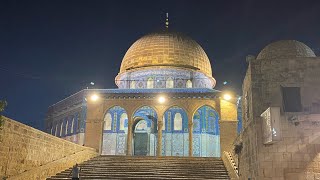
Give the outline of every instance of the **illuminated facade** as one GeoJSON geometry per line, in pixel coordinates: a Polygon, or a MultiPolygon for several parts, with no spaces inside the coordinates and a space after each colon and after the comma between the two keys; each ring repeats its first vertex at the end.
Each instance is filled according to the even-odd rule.
{"type": "Polygon", "coordinates": [[[83,90],[51,106],[47,118],[47,131],[52,134],[83,145],[95,148],[103,155],[133,155],[156,156],[184,156],[207,157],[220,157],[223,150],[230,149],[240,127],[238,121],[238,107],[239,99],[234,96],[228,101],[221,98],[222,92],[212,89],[216,83],[212,75],[211,64],[205,52],[198,43],[186,36],[179,33],[164,31],[146,35],[135,42],[129,49],[123,59],[119,73],[115,79],[118,89],[89,89],[83,90]],[[90,98],[94,93],[99,98],[94,101],[90,98]]]}

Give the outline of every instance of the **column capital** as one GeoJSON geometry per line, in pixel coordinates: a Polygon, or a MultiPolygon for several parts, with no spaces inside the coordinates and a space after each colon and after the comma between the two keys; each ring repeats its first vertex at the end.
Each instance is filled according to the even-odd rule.
{"type": "Polygon", "coordinates": [[[160,126],[161,124],[161,127],[164,123],[162,121],[158,121],[158,126],[160,126]]]}

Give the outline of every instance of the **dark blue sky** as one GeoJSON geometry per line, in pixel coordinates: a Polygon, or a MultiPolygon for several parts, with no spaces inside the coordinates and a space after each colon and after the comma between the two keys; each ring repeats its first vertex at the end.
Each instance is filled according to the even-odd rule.
{"type": "Polygon", "coordinates": [[[268,1],[248,0],[225,0],[163,1],[143,1],[131,0],[126,1],[116,0],[112,1],[92,0],[44,0],[34,1],[0,0],[0,99],[8,100],[8,106],[4,114],[9,117],[38,128],[42,129],[47,107],[56,102],[86,87],[91,81],[95,82],[97,88],[115,88],[114,79],[118,72],[122,58],[127,50],[134,41],[145,34],[164,28],[165,13],[169,11],[170,21],[170,29],[182,32],[192,37],[202,46],[210,58],[213,70],[213,75],[217,81],[217,89],[222,88],[222,81],[227,81],[239,94],[246,67],[245,56],[249,54],[256,55],[264,46],[273,41],[283,39],[294,39],[304,42],[320,55],[320,0],[289,1],[283,0],[268,1]]]}

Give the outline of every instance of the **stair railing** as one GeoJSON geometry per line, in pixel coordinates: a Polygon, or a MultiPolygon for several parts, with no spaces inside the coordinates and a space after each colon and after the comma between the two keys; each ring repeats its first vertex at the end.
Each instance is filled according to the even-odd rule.
{"type": "Polygon", "coordinates": [[[234,159],[232,154],[230,152],[224,151],[223,154],[222,159],[228,171],[228,173],[231,179],[236,180],[240,179],[239,178],[238,172],[238,168],[236,163],[234,159]]]}

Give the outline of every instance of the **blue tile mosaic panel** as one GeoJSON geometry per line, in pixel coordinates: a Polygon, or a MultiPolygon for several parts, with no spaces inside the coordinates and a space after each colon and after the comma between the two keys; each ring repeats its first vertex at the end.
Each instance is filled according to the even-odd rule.
{"type": "Polygon", "coordinates": [[[220,157],[220,142],[219,121],[219,117],[217,112],[212,108],[208,106],[201,106],[194,115],[193,120],[193,136],[192,140],[193,144],[192,143],[193,149],[193,156],[198,157],[220,157]]]}

